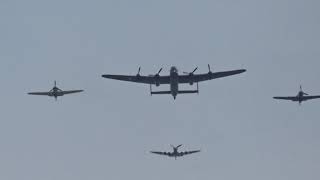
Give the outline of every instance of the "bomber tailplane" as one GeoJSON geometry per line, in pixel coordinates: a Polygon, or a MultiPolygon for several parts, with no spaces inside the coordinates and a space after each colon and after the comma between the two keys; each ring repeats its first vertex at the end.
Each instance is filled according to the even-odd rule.
{"type": "Polygon", "coordinates": [[[199,91],[197,90],[181,90],[183,91],[178,91],[178,94],[186,94],[199,93],[199,91]]]}
{"type": "Polygon", "coordinates": [[[151,94],[171,94],[171,91],[151,91],[151,94]]]}
{"type": "MultiPolygon", "coordinates": [[[[178,94],[186,94],[199,93],[199,91],[197,90],[181,90],[183,91],[178,91],[178,94]]],[[[171,91],[151,91],[152,96],[154,94],[171,94],[171,91]]]]}

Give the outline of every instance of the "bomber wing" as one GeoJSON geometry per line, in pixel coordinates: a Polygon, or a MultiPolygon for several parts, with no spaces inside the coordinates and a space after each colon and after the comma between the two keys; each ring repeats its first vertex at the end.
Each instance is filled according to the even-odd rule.
{"type": "Polygon", "coordinates": [[[150,151],[151,153],[161,155],[172,156],[172,153],[168,152],[164,152],[154,151],[150,151]]]}
{"type": "Polygon", "coordinates": [[[180,152],[179,155],[182,156],[191,154],[200,152],[200,150],[196,150],[194,151],[190,151],[180,152]]]}
{"type": "Polygon", "coordinates": [[[142,76],[138,75],[134,76],[122,75],[114,75],[104,74],[106,75],[102,75],[102,77],[110,79],[118,80],[122,81],[126,81],[139,83],[152,84],[158,84],[156,83],[163,84],[170,84],[170,77],[168,76],[142,76]]]}
{"type": "Polygon", "coordinates": [[[234,75],[242,73],[246,71],[245,69],[241,69],[237,70],[229,71],[215,72],[211,72],[204,74],[198,74],[192,75],[194,74],[188,75],[180,75],[179,78],[179,83],[189,83],[191,82],[196,83],[198,82],[210,80],[220,78],[234,75]]]}

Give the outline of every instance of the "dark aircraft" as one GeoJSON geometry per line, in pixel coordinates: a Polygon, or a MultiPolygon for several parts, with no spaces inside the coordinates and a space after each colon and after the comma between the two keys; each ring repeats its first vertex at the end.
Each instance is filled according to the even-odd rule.
{"type": "Polygon", "coordinates": [[[165,155],[170,157],[174,157],[176,159],[178,157],[180,157],[186,155],[200,152],[200,150],[191,151],[179,152],[178,153],[178,148],[182,146],[182,144],[180,145],[176,147],[175,148],[172,144],[171,147],[173,148],[173,152],[165,152],[151,151],[149,152],[160,155],[165,155]]]}
{"type": "Polygon", "coordinates": [[[78,93],[84,91],[82,90],[76,90],[64,91],[60,89],[56,86],[56,81],[54,81],[54,87],[48,92],[31,92],[27,94],[32,95],[43,95],[53,97],[54,97],[56,101],[58,96],[62,96],[66,94],[78,93]]]}
{"type": "Polygon", "coordinates": [[[299,102],[299,106],[302,102],[302,101],[306,101],[308,100],[320,98],[320,96],[308,96],[310,95],[304,92],[303,91],[301,85],[300,86],[300,91],[299,91],[297,96],[280,97],[273,97],[274,99],[289,100],[299,102]]]}
{"type": "Polygon", "coordinates": [[[155,75],[141,76],[140,73],[141,68],[139,67],[138,73],[134,76],[122,75],[110,75],[108,74],[102,75],[102,77],[117,80],[134,82],[139,83],[150,84],[150,91],[151,95],[154,94],[170,94],[176,99],[177,94],[199,93],[198,82],[205,81],[213,79],[220,78],[233,75],[242,73],[246,71],[245,69],[241,69],[237,70],[220,72],[211,72],[209,64],[208,66],[209,72],[202,74],[193,74],[199,68],[195,68],[192,72],[184,72],[185,75],[179,75],[176,67],[171,67],[170,75],[166,76],[160,76],[160,72],[162,71],[162,67],[155,75]],[[170,84],[170,91],[155,91],[157,92],[152,91],[152,85],[159,86],[161,84],[170,84]],[[184,83],[188,83],[192,85],[197,82],[197,90],[179,90],[179,85],[184,83]]]}

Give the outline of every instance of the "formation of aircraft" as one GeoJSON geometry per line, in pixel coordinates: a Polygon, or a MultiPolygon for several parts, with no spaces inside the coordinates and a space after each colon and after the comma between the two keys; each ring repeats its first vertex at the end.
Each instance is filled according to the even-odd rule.
{"type": "Polygon", "coordinates": [[[199,93],[198,82],[205,81],[225,77],[234,75],[242,73],[246,71],[245,69],[234,70],[230,71],[212,72],[209,64],[208,66],[209,72],[202,74],[194,74],[198,67],[197,67],[191,72],[184,72],[184,75],[179,75],[177,67],[171,67],[170,71],[170,75],[160,76],[162,68],[154,75],[145,76],[141,76],[140,73],[141,68],[140,66],[138,72],[135,76],[129,75],[117,75],[105,74],[101,76],[109,79],[139,83],[150,84],[150,91],[151,95],[156,94],[171,94],[175,100],[178,94],[184,94],[199,93]],[[197,82],[197,90],[179,90],[179,84],[183,84],[188,83],[192,85],[197,82]],[[170,84],[170,91],[152,91],[152,85],[159,86],[162,84],[170,84]]]}
{"type": "Polygon", "coordinates": [[[178,153],[178,149],[183,145],[181,144],[177,146],[176,147],[172,145],[170,146],[173,148],[173,152],[165,152],[153,151],[149,151],[154,154],[163,155],[171,157],[174,157],[176,159],[178,157],[182,157],[182,156],[191,154],[200,152],[200,150],[189,151],[179,152],[178,153]]]}
{"type": "Polygon", "coordinates": [[[32,95],[41,95],[53,97],[54,97],[56,101],[58,97],[61,96],[68,94],[77,93],[84,91],[82,90],[72,90],[64,91],[60,89],[56,86],[56,81],[54,81],[54,86],[50,91],[46,92],[31,92],[27,94],[32,95]]]}
{"type": "MultiPolygon", "coordinates": [[[[135,76],[125,75],[117,75],[105,74],[101,76],[105,78],[118,80],[123,81],[127,81],[139,83],[150,84],[150,91],[151,95],[156,94],[171,94],[175,100],[178,94],[184,94],[199,93],[199,88],[198,83],[204,81],[225,77],[234,75],[242,73],[246,71],[245,69],[241,69],[229,71],[212,72],[209,64],[208,66],[209,72],[201,74],[194,74],[198,67],[197,67],[191,72],[183,72],[183,75],[179,75],[177,67],[171,67],[170,71],[170,75],[164,76],[160,76],[161,68],[156,74],[147,76],[141,76],[140,73],[141,67],[139,67],[138,72],[135,76]],[[187,83],[191,85],[197,82],[197,90],[179,90],[179,84],[184,84],[187,83]],[[162,84],[170,84],[170,91],[152,91],[152,85],[159,86],[162,84]]],[[[27,94],[32,95],[42,95],[54,97],[56,101],[58,97],[63,95],[82,92],[84,90],[72,90],[64,91],[58,88],[54,80],[54,87],[50,91],[46,92],[31,92],[27,94]]],[[[314,96],[310,96],[302,90],[302,86],[300,84],[300,90],[296,96],[280,96],[272,97],[275,99],[296,101],[300,104],[304,101],[320,98],[320,95],[314,96]]],[[[182,152],[178,152],[178,149],[183,145],[181,144],[175,147],[172,144],[173,152],[149,151],[154,154],[163,155],[176,158],[191,154],[200,152],[200,150],[186,151],[182,152]]]]}
{"type": "Polygon", "coordinates": [[[299,106],[303,101],[307,101],[308,100],[320,98],[320,95],[312,96],[308,96],[310,95],[306,93],[302,90],[302,86],[300,84],[300,90],[296,96],[279,96],[281,97],[277,96],[272,98],[276,99],[285,100],[289,100],[297,102],[299,102],[299,106]]]}

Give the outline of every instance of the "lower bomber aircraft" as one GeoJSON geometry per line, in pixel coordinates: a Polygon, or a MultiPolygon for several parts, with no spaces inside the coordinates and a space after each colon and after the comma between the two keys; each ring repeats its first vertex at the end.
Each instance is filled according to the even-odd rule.
{"type": "Polygon", "coordinates": [[[156,94],[171,94],[175,100],[178,94],[182,94],[199,93],[199,89],[198,82],[225,77],[242,73],[246,71],[245,69],[234,70],[230,71],[216,72],[212,72],[210,69],[210,65],[208,65],[209,72],[202,74],[193,74],[199,68],[195,68],[192,72],[184,72],[184,75],[179,75],[177,67],[171,67],[170,75],[164,76],[160,76],[160,72],[162,71],[162,67],[155,75],[141,76],[140,73],[141,68],[140,66],[138,72],[136,76],[124,75],[114,75],[106,74],[101,76],[105,78],[118,80],[123,81],[128,81],[138,83],[150,84],[150,91],[151,95],[156,94]],[[197,82],[197,90],[179,90],[179,85],[184,83],[188,83],[192,85],[197,82]],[[152,85],[159,86],[162,84],[170,84],[170,91],[152,91],[152,85]]]}
{"type": "Polygon", "coordinates": [[[54,97],[56,101],[58,97],[61,96],[68,94],[83,92],[83,90],[72,90],[64,91],[60,89],[56,86],[56,81],[54,81],[54,87],[48,92],[31,92],[27,94],[32,95],[43,95],[53,97],[54,97]]]}
{"type": "Polygon", "coordinates": [[[319,95],[315,96],[309,96],[309,94],[308,94],[304,92],[303,93],[302,87],[300,84],[300,90],[296,96],[279,97],[272,97],[275,99],[285,100],[289,100],[297,102],[299,102],[299,104],[300,106],[302,102],[305,101],[309,100],[314,99],[320,98],[320,96],[319,95]]]}
{"type": "Polygon", "coordinates": [[[152,151],[149,152],[160,155],[163,155],[176,158],[179,157],[186,155],[200,152],[200,150],[188,151],[182,152],[178,152],[178,147],[179,149],[182,145],[182,144],[176,147],[172,145],[170,146],[173,148],[173,152],[166,152],[152,151]]]}

